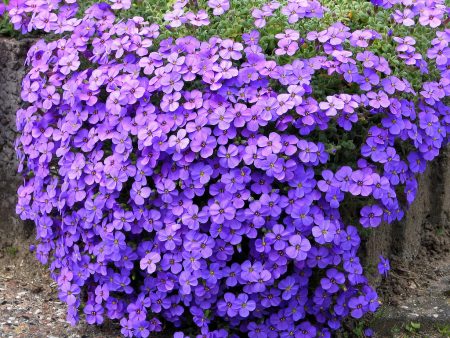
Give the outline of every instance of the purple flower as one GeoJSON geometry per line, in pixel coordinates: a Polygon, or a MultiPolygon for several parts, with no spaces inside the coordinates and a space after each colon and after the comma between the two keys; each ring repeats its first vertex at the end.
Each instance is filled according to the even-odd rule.
{"type": "Polygon", "coordinates": [[[164,15],[164,19],[169,22],[170,27],[175,28],[180,27],[186,20],[185,14],[183,9],[174,9],[174,11],[167,13],[164,15]]]}
{"type": "Polygon", "coordinates": [[[173,135],[169,137],[168,142],[169,147],[175,147],[176,152],[180,152],[188,147],[189,143],[189,139],[186,136],[187,132],[183,129],[182,129],[177,132],[177,135],[173,135]]]}
{"type": "Polygon", "coordinates": [[[441,25],[441,13],[439,10],[435,9],[427,9],[420,15],[419,19],[419,23],[423,26],[427,26],[428,25],[433,28],[435,28],[441,25]]]}
{"type": "Polygon", "coordinates": [[[193,26],[201,27],[202,26],[208,26],[210,23],[208,15],[205,10],[200,10],[195,14],[191,12],[186,13],[186,17],[193,26]]]}
{"type": "Polygon", "coordinates": [[[54,86],[50,86],[45,88],[41,90],[41,96],[43,100],[42,106],[46,109],[50,109],[53,105],[55,105],[59,104],[60,100],[60,95],[56,92],[56,88],[54,86]]]}
{"type": "Polygon", "coordinates": [[[323,289],[328,291],[330,293],[336,293],[339,289],[339,285],[340,285],[344,284],[345,280],[345,275],[337,270],[333,268],[332,269],[328,269],[326,273],[326,278],[322,278],[320,282],[323,289]]]}
{"type": "Polygon", "coordinates": [[[361,210],[361,218],[360,223],[365,227],[375,227],[379,226],[382,220],[383,210],[377,205],[373,205],[371,206],[364,206],[361,210]]]}
{"type": "Polygon", "coordinates": [[[143,205],[145,201],[145,199],[149,197],[152,190],[148,187],[142,186],[140,182],[136,182],[134,183],[133,184],[132,189],[130,192],[130,196],[134,201],[137,205],[143,205]]]}
{"type": "Polygon", "coordinates": [[[344,79],[348,82],[354,82],[356,78],[357,79],[359,74],[358,71],[357,67],[355,65],[347,63],[345,63],[340,67],[340,71],[342,72],[344,79]]]}
{"type": "Polygon", "coordinates": [[[389,259],[385,258],[384,257],[380,255],[380,261],[378,265],[378,272],[386,277],[387,277],[388,273],[390,270],[390,263],[389,259]]]}
{"type": "Polygon", "coordinates": [[[109,290],[107,286],[106,285],[100,286],[101,285],[97,286],[95,290],[95,294],[96,296],[95,301],[97,304],[101,304],[103,301],[107,301],[109,297],[109,290]]]}
{"type": "Polygon", "coordinates": [[[318,226],[314,226],[312,229],[312,233],[314,237],[316,242],[320,244],[324,244],[328,242],[332,242],[336,233],[336,230],[333,224],[329,221],[322,221],[318,226]]]}
{"type": "MultiPolygon", "coordinates": [[[[248,295],[244,293],[243,294],[239,294],[236,298],[234,302],[234,310],[238,312],[241,317],[245,318],[249,316],[250,312],[254,311],[256,308],[256,304],[254,300],[250,300],[248,295]]],[[[231,317],[231,315],[230,315],[227,310],[228,315],[231,317]]]]}
{"type": "Polygon", "coordinates": [[[297,51],[299,47],[297,42],[284,38],[286,39],[281,39],[278,43],[279,48],[275,50],[276,55],[287,55],[291,56],[295,54],[297,51]]]}
{"type": "Polygon", "coordinates": [[[299,153],[299,158],[302,162],[307,163],[312,163],[316,162],[317,158],[317,154],[318,148],[316,144],[312,142],[309,142],[304,140],[300,140],[298,143],[299,153]]]}
{"type": "Polygon", "coordinates": [[[190,146],[190,147],[193,152],[200,153],[201,158],[207,158],[211,156],[217,143],[216,138],[207,134],[209,133],[200,133],[191,141],[190,146]]]}
{"type": "Polygon", "coordinates": [[[289,257],[298,261],[301,261],[306,259],[308,251],[311,249],[311,245],[308,239],[306,238],[302,238],[302,237],[298,235],[294,235],[289,238],[289,244],[291,245],[286,248],[286,253],[289,257]]]}
{"type": "Polygon", "coordinates": [[[230,293],[225,293],[224,298],[224,299],[218,302],[217,306],[219,313],[228,315],[229,317],[233,317],[237,316],[242,307],[241,308],[242,301],[245,301],[245,299],[240,300],[240,302],[236,302],[236,297],[234,294],[230,293]]]}
{"type": "Polygon", "coordinates": [[[387,108],[390,104],[389,100],[386,94],[382,91],[378,92],[379,93],[371,92],[367,93],[367,97],[369,98],[369,103],[371,107],[376,108],[381,108],[379,107],[387,108]]]}
{"type": "Polygon", "coordinates": [[[291,299],[292,297],[296,296],[297,293],[299,289],[299,286],[296,281],[293,277],[290,276],[285,279],[284,279],[279,283],[278,288],[283,291],[282,295],[282,299],[287,300],[291,299]]]}
{"type": "Polygon", "coordinates": [[[86,316],[86,321],[90,324],[102,324],[104,320],[103,315],[104,311],[103,307],[99,304],[87,304],[84,309],[84,312],[86,316]]]}
{"type": "Polygon", "coordinates": [[[415,22],[414,21],[415,13],[408,8],[407,8],[402,11],[398,10],[396,10],[392,16],[396,22],[405,26],[413,26],[415,22]]]}
{"type": "Polygon", "coordinates": [[[348,305],[351,311],[351,315],[352,317],[357,319],[361,318],[367,305],[367,301],[366,301],[364,296],[359,296],[357,297],[353,297],[349,300],[348,305]]]}
{"type": "Polygon", "coordinates": [[[113,9],[118,10],[125,9],[125,10],[130,8],[131,6],[131,0],[112,0],[110,1],[114,4],[110,7],[113,9]]]}
{"type": "Polygon", "coordinates": [[[209,209],[209,213],[211,217],[212,221],[213,221],[219,224],[224,222],[226,220],[232,220],[235,216],[235,209],[233,208],[228,200],[223,200],[212,204],[209,209]]]}
{"type": "Polygon", "coordinates": [[[334,116],[336,115],[338,110],[342,110],[344,107],[344,102],[338,98],[333,96],[328,96],[327,98],[327,102],[321,102],[319,105],[320,109],[324,110],[327,116],[334,116]]]}
{"type": "Polygon", "coordinates": [[[213,8],[213,14],[217,16],[218,16],[223,14],[230,9],[230,5],[229,0],[210,0],[208,1],[208,5],[212,10],[213,8]]]}
{"type": "Polygon", "coordinates": [[[371,175],[368,175],[363,172],[364,171],[359,170],[355,171],[351,174],[351,179],[349,187],[349,192],[353,195],[358,196],[356,195],[366,196],[370,195],[372,191],[372,189],[373,179],[371,175]]]}
{"type": "Polygon", "coordinates": [[[260,28],[262,28],[266,26],[266,19],[267,17],[272,15],[272,13],[270,12],[265,12],[260,9],[256,8],[252,10],[252,17],[255,19],[254,23],[255,27],[260,28]]]}
{"type": "Polygon", "coordinates": [[[365,336],[370,337],[371,337],[375,334],[374,333],[373,329],[369,328],[365,329],[364,332],[365,336]]]}
{"type": "Polygon", "coordinates": [[[305,338],[312,337],[316,336],[317,332],[316,328],[309,322],[307,321],[299,324],[296,330],[297,333],[298,331],[298,336],[301,338],[305,338]]]}
{"type": "MultiPolygon", "coordinates": [[[[227,39],[222,42],[220,47],[221,47],[219,54],[223,59],[227,60],[231,59],[233,60],[237,60],[241,59],[242,55],[241,52],[243,48],[242,44],[234,42],[231,40],[227,39]]],[[[214,1],[216,0],[211,0],[214,1]]]]}
{"type": "Polygon", "coordinates": [[[80,289],[78,285],[75,284],[65,283],[61,285],[61,290],[59,294],[60,299],[65,302],[69,305],[73,305],[77,302],[77,297],[80,293],[80,289]]]}
{"type": "Polygon", "coordinates": [[[145,256],[145,257],[141,259],[140,264],[140,269],[145,270],[150,274],[156,271],[156,264],[160,262],[161,258],[160,254],[153,252],[149,253],[145,256]]]}

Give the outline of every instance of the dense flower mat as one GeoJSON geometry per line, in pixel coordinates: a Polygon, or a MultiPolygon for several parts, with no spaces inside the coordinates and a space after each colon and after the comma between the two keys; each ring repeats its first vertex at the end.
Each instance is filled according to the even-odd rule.
{"type": "MultiPolygon", "coordinates": [[[[14,0],[0,10],[22,34],[37,30],[50,33],[31,48],[26,59],[30,69],[23,82],[23,108],[17,112],[17,127],[21,134],[16,146],[24,181],[19,190],[18,215],[35,222],[37,231],[36,255],[41,263],[48,264],[59,289],[59,297],[68,304],[68,320],[75,325],[83,316],[89,324],[101,324],[106,317],[120,321],[124,337],[145,337],[168,328],[178,337],[201,334],[206,337],[328,337],[349,317],[358,319],[380,307],[377,295],[364,276],[358,253],[363,230],[399,220],[417,193],[417,177],[446,143],[449,129],[450,57],[448,19],[449,10],[443,0],[395,0],[353,1],[354,6],[366,9],[372,15],[338,11],[350,3],[345,0],[330,9],[332,1],[300,0],[235,2],[249,10],[247,16],[235,16],[221,35],[221,17],[234,10],[234,0],[170,1],[171,9],[153,22],[126,14],[139,12],[139,5],[127,0],[93,3],[80,17],[76,0],[14,0]],[[356,27],[353,15],[360,15],[361,28],[356,27]],[[370,27],[371,20],[378,20],[378,27],[370,27]],[[207,26],[219,29],[209,35],[207,26]]],[[[382,258],[380,273],[387,273],[389,262],[382,258]]]]}

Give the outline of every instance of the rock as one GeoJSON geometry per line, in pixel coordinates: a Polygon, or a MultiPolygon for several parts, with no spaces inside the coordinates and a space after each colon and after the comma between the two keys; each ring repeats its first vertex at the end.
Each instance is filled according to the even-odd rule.
{"type": "Polygon", "coordinates": [[[16,135],[16,121],[15,114],[20,104],[20,94],[21,80],[25,73],[24,62],[26,54],[33,41],[28,39],[18,41],[5,38],[0,38],[0,216],[0,248],[15,245],[31,234],[32,227],[29,223],[25,224],[15,215],[16,196],[16,192],[22,180],[20,176],[17,172],[17,162],[15,154],[14,146],[16,135]]]}
{"type": "Polygon", "coordinates": [[[420,337],[435,337],[436,328],[450,324],[450,303],[443,295],[448,288],[450,277],[450,255],[443,255],[441,261],[436,262],[444,273],[440,276],[436,276],[435,280],[430,282],[427,287],[417,290],[402,301],[402,305],[398,306],[392,306],[392,304],[383,305],[380,311],[380,315],[376,317],[369,325],[374,328],[376,333],[376,337],[388,338],[389,337],[397,337],[394,332],[408,327],[412,322],[420,325],[420,330],[418,333],[420,337]]]}
{"type": "MultiPolygon", "coordinates": [[[[379,261],[379,255],[389,258],[393,258],[407,268],[409,264],[421,264],[416,260],[422,250],[427,255],[439,256],[443,252],[450,252],[450,145],[441,150],[440,156],[434,161],[428,164],[427,171],[418,178],[419,184],[416,199],[405,213],[405,217],[401,221],[390,224],[383,224],[375,229],[371,229],[369,237],[363,244],[364,256],[364,265],[369,278],[374,285],[381,285],[381,278],[377,271],[376,267],[379,261]]],[[[420,280],[409,286],[415,289],[420,280]]],[[[395,269],[395,263],[390,265],[395,269]]]]}

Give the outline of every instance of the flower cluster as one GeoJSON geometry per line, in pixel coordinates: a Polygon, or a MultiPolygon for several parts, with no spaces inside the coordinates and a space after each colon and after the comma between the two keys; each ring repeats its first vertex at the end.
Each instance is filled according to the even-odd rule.
{"type": "MultiPolygon", "coordinates": [[[[179,27],[184,24],[189,24],[196,27],[205,26],[210,24],[208,13],[203,9],[198,10],[197,12],[189,11],[185,12],[186,7],[187,9],[188,1],[186,0],[182,0],[180,1],[176,1],[173,6],[173,10],[165,14],[164,19],[169,23],[169,27],[174,28],[179,27]]],[[[230,5],[228,0],[209,0],[208,5],[213,11],[213,15],[219,16],[223,14],[230,9],[230,5]]]]}
{"type": "MultiPolygon", "coordinates": [[[[20,31],[24,34],[37,30],[42,31],[47,33],[52,32],[59,34],[73,31],[74,27],[78,26],[82,21],[75,17],[79,11],[79,5],[76,0],[51,0],[47,1],[37,0],[10,0],[7,5],[0,4],[0,15],[4,14],[3,11],[7,11],[9,18],[15,29],[20,31]]],[[[131,0],[108,0],[111,4],[111,10],[125,10],[131,8],[131,0]]]]}
{"type": "Polygon", "coordinates": [[[439,28],[445,19],[444,18],[448,13],[448,9],[443,0],[432,1],[420,0],[410,1],[412,0],[371,0],[374,5],[386,8],[391,8],[395,6],[401,6],[401,8],[395,10],[392,16],[396,23],[409,27],[416,25],[416,17],[418,17],[418,23],[423,26],[428,26],[432,28],[439,28]]]}
{"type": "Polygon", "coordinates": [[[261,9],[256,8],[252,11],[252,15],[255,20],[254,24],[258,28],[262,28],[266,26],[266,19],[274,15],[274,10],[280,9],[282,15],[286,16],[289,24],[295,24],[300,20],[304,18],[321,18],[323,15],[324,9],[320,3],[316,0],[310,1],[303,1],[289,0],[285,6],[282,6],[280,2],[275,0],[263,5],[261,9]]]}
{"type": "MultiPolygon", "coordinates": [[[[74,19],[74,1],[44,3],[18,2],[8,13],[19,30],[41,29],[68,33],[52,42],[38,41],[26,57],[31,69],[24,79],[21,97],[26,104],[17,114],[17,127],[21,134],[16,147],[25,183],[19,188],[18,215],[35,222],[37,231],[36,257],[44,264],[48,263],[59,288],[59,296],[68,306],[68,321],[75,325],[83,314],[89,324],[100,324],[107,318],[120,321],[124,337],[146,337],[171,325],[184,331],[174,334],[178,338],[199,332],[207,337],[329,337],[347,317],[359,318],[379,308],[377,294],[367,281],[358,255],[360,227],[376,227],[402,218],[405,206],[414,200],[417,188],[416,173],[424,172],[426,163],[437,156],[450,130],[450,107],[444,103],[450,93],[448,45],[450,41],[449,30],[438,31],[427,54],[420,56],[440,75],[417,90],[405,79],[394,73],[387,59],[371,50],[371,46],[384,37],[373,29],[354,30],[340,22],[318,31],[302,32],[290,28],[276,34],[277,45],[270,54],[261,47],[259,30],[244,33],[239,41],[214,37],[204,42],[193,36],[160,39],[162,28],[139,17],[116,21],[114,10],[130,7],[130,1],[118,0],[91,6],[82,19],[74,19]],[[331,140],[341,142],[352,132],[357,146],[349,158],[341,146],[333,146],[331,140]],[[39,8],[51,18],[44,27],[28,7],[39,8]],[[312,57],[302,57],[299,45],[313,45],[317,53],[312,57]],[[323,83],[337,78],[339,85],[329,92],[323,83]]],[[[193,26],[207,24],[209,15],[221,15],[231,7],[228,0],[210,0],[204,10],[188,11],[188,1],[177,1],[166,17],[170,30],[187,23],[193,26]]],[[[303,18],[321,17],[325,9],[316,1],[290,1],[284,6],[274,1],[253,12],[257,27],[263,27],[264,18],[279,8],[291,24],[303,18]]],[[[383,257],[382,274],[390,268],[383,257]]],[[[425,15],[413,6],[411,12],[425,15]]]]}

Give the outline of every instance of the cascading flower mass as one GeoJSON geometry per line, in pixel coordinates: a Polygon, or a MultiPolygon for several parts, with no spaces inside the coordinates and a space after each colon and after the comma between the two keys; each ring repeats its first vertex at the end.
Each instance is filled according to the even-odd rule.
{"type": "Polygon", "coordinates": [[[20,133],[16,146],[24,181],[19,190],[17,214],[36,223],[37,240],[36,255],[41,263],[48,264],[59,289],[59,296],[68,306],[68,321],[75,325],[82,315],[89,324],[102,324],[106,317],[120,322],[125,337],[146,337],[173,325],[175,336],[238,337],[329,337],[349,316],[358,319],[379,307],[378,295],[365,278],[358,253],[361,229],[401,220],[405,207],[413,201],[417,190],[416,176],[447,142],[450,118],[450,31],[446,26],[449,10],[442,1],[372,0],[374,12],[389,12],[400,32],[419,26],[436,34],[425,51],[415,47],[415,37],[366,28],[356,29],[342,22],[330,23],[318,31],[300,31],[295,25],[311,19],[321,23],[329,10],[316,0],[262,1],[251,10],[255,28],[236,38],[214,36],[201,40],[194,32],[233,10],[233,0],[176,1],[172,10],[164,15],[165,27],[138,17],[119,19],[132,5],[130,0],[117,0],[91,5],[80,18],[78,4],[72,0],[28,1],[14,0],[6,8],[14,28],[24,33],[36,30],[52,33],[47,40],[39,40],[30,50],[26,59],[30,70],[23,81],[22,98],[24,105],[17,113],[17,127],[20,133]],[[389,43],[399,59],[391,63],[392,55],[381,55],[372,47],[389,43]],[[417,72],[425,81],[412,83],[401,69],[417,72]],[[271,37],[266,29],[282,21],[286,23],[271,37]]]}

